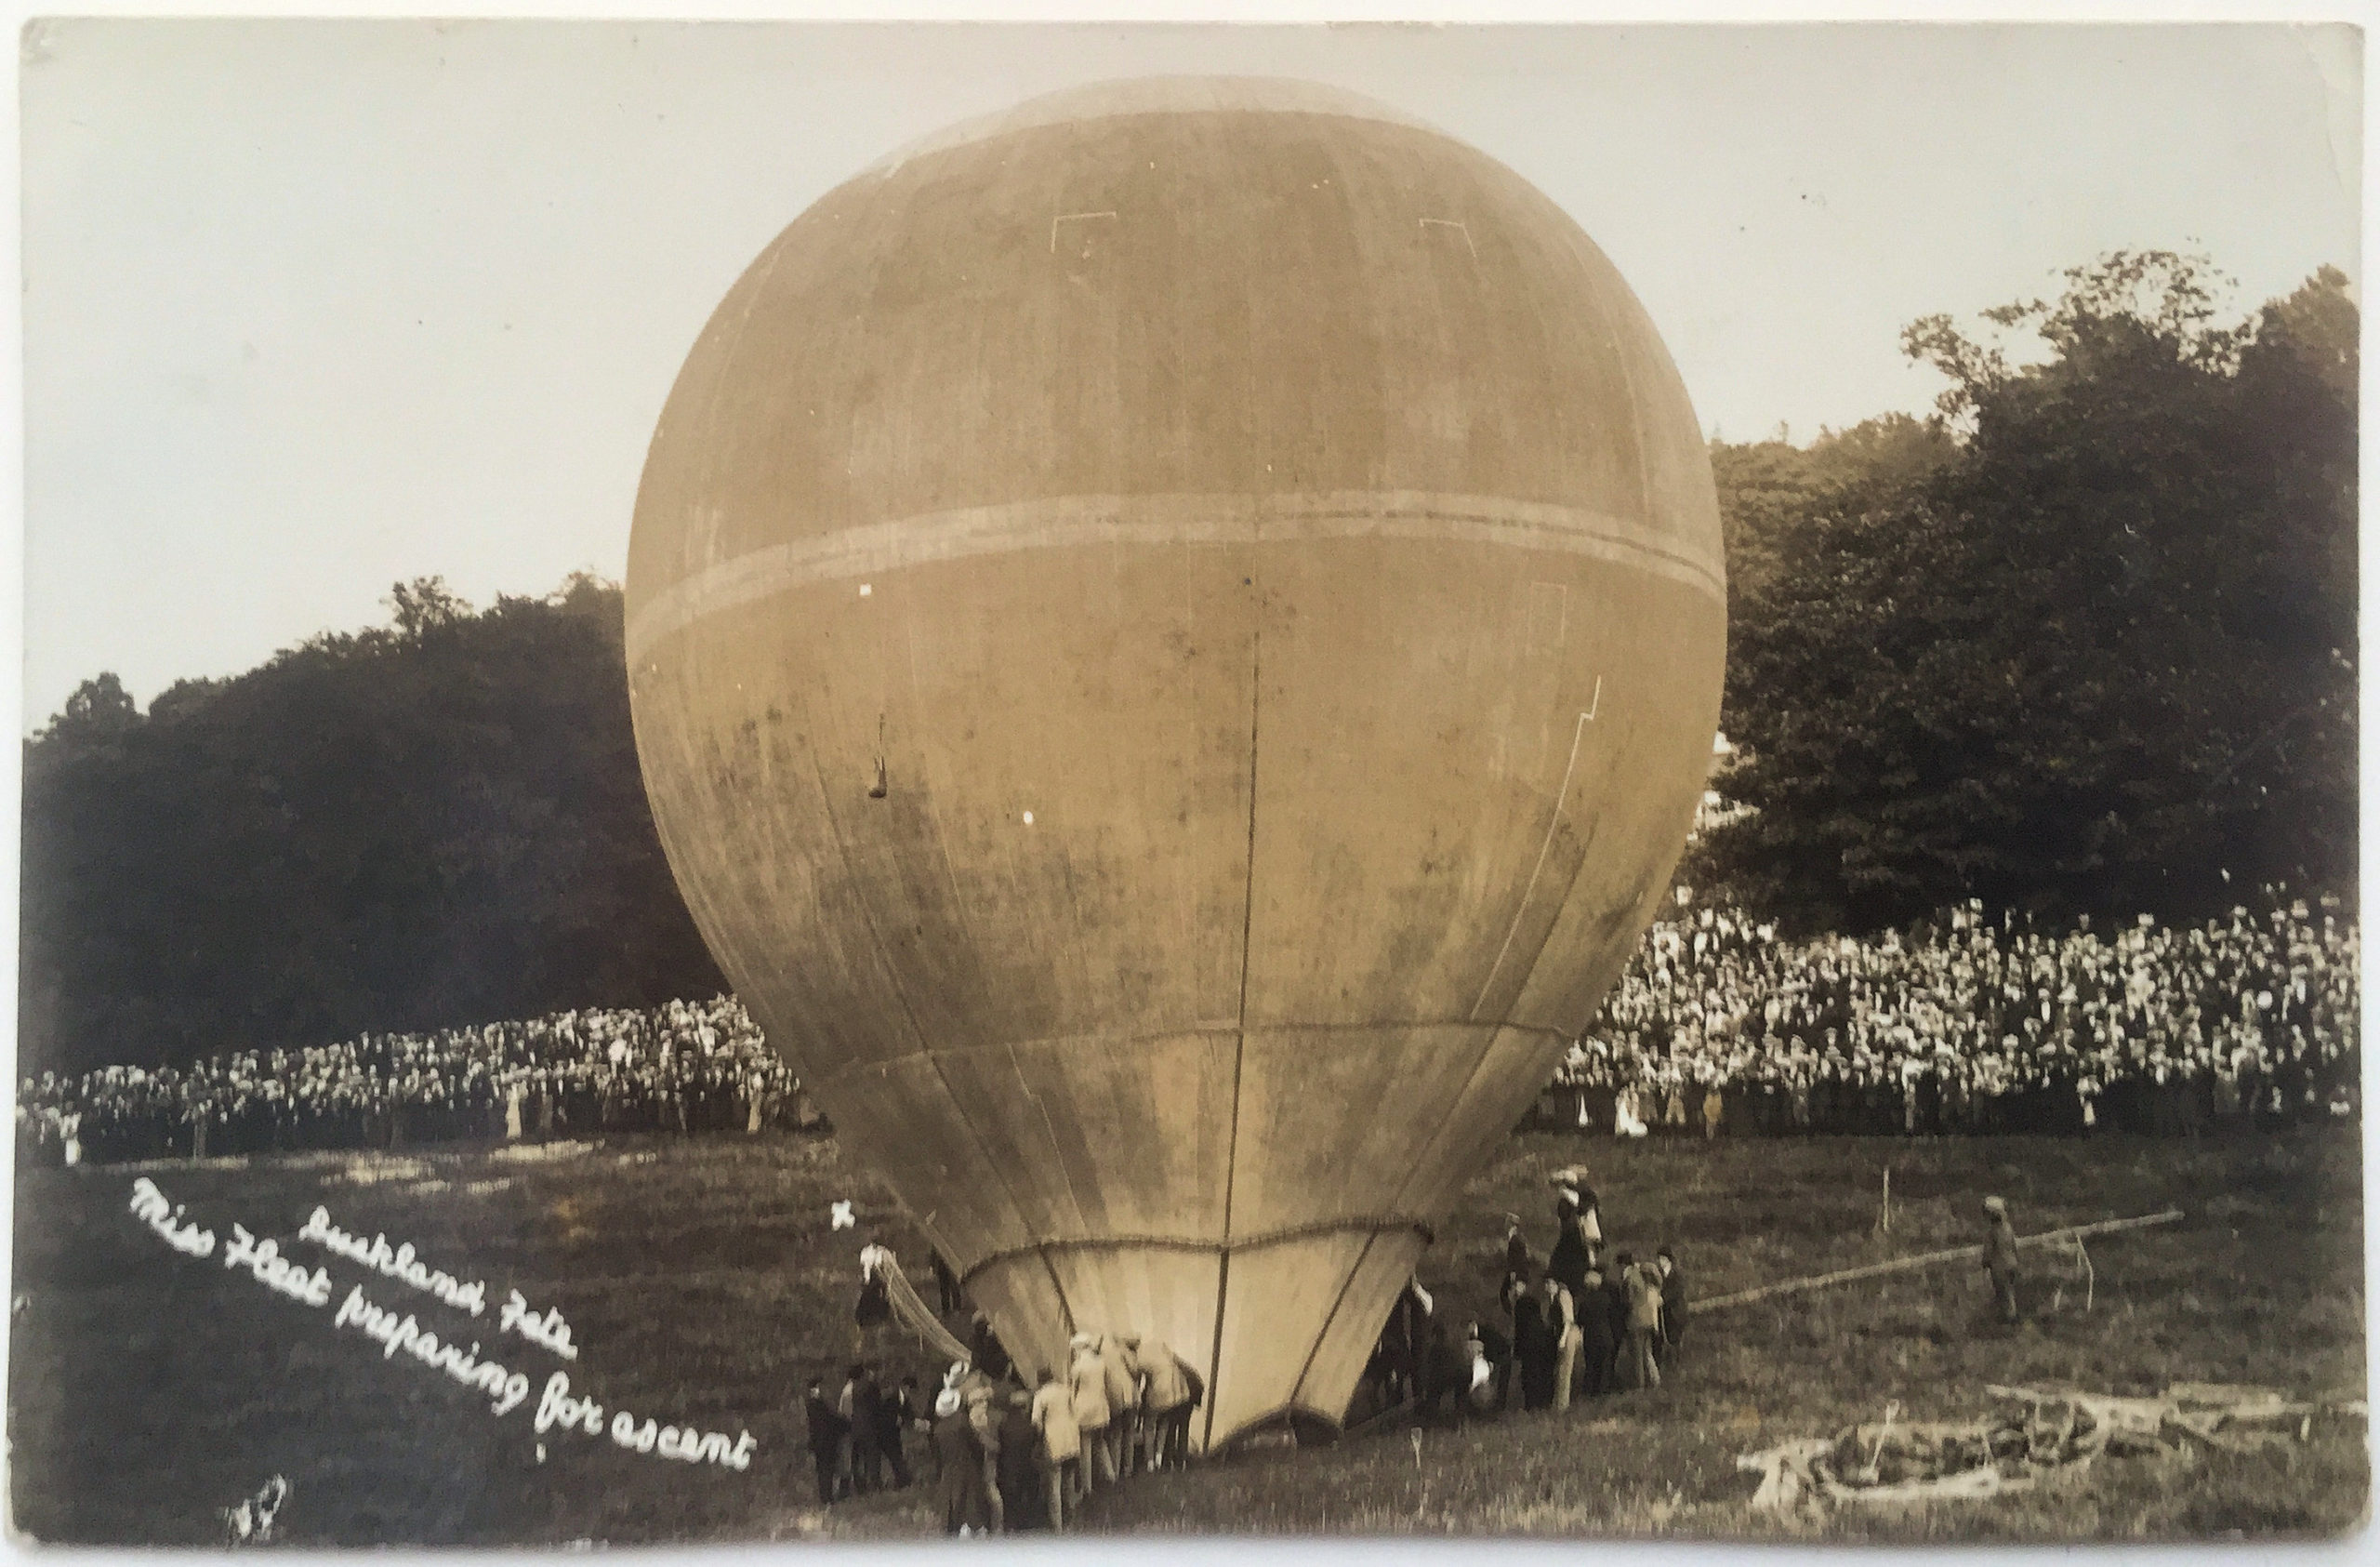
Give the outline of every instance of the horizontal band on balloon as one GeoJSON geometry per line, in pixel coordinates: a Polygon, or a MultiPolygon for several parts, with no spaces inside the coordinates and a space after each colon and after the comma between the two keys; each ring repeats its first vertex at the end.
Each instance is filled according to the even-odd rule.
{"type": "Polygon", "coordinates": [[[946,511],[847,528],[755,551],[711,565],[670,586],[636,612],[627,628],[628,657],[636,660],[659,641],[712,615],[808,584],[879,575],[905,567],[1038,549],[1133,546],[1241,546],[1350,538],[1479,543],[1590,556],[1660,575],[1726,602],[1725,575],[1714,535],[1707,553],[1639,521],[1570,507],[1495,498],[1401,492],[1338,492],[1305,495],[1162,495],[1065,497],[946,511]]]}
{"type": "Polygon", "coordinates": [[[1421,1236],[1426,1243],[1435,1243],[1435,1229],[1425,1222],[1405,1215],[1337,1217],[1237,1238],[1220,1240],[1162,1235],[1130,1235],[1051,1238],[990,1254],[967,1268],[961,1275],[962,1284],[998,1264],[1055,1252],[1155,1250],[1241,1254],[1327,1234],[1348,1232],[1366,1234],[1409,1231],[1421,1236]]]}
{"type": "Polygon", "coordinates": [[[1546,1036],[1567,1042],[1571,1033],[1555,1028],[1501,1020],[1468,1018],[1397,1018],[1348,1022],[1312,1023],[1254,1020],[1245,1025],[1219,1022],[1122,1034],[1086,1033],[1021,1041],[993,1041],[972,1045],[941,1045],[895,1056],[854,1061],[822,1071],[803,1062],[804,1075],[817,1085],[832,1085],[864,1075],[881,1077],[892,1069],[910,1061],[945,1059],[984,1053],[1094,1048],[1107,1054],[1148,1042],[1202,1036],[1236,1040],[1243,1034],[1339,1034],[1373,1037],[1386,1030],[1449,1029],[1491,1034],[1500,1029],[1546,1036]]]}

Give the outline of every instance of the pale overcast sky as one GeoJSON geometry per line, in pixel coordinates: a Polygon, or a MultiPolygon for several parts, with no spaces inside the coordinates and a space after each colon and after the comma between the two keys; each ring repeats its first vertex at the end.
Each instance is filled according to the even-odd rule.
{"type": "Polygon", "coordinates": [[[1351,87],[1429,121],[1512,166],[1559,202],[1616,261],[1666,338],[1707,429],[1738,439],[1928,406],[1938,384],[1897,352],[1903,323],[2052,291],[2057,270],[2116,247],[2202,248],[2237,279],[2241,311],[2334,262],[2360,279],[2360,61],[2354,33],[2275,27],[1055,28],[179,20],[63,23],[28,36],[22,76],[27,453],[25,725],[39,724],[84,677],[113,669],[144,702],[178,677],[232,673],[317,631],[378,622],[392,581],[436,573],[471,600],[550,590],[575,567],[619,575],[646,440],[682,357],[734,277],[807,204],[884,153],[951,121],[1078,82],[1150,73],[1277,73],[1351,87]]]}

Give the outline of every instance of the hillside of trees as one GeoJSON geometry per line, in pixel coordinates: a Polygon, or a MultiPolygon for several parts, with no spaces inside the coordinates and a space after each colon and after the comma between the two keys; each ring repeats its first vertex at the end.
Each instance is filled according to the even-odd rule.
{"type": "Polygon", "coordinates": [[[644,1006],[724,988],[669,877],[633,753],[618,589],[582,577],[548,600],[509,598],[476,615],[430,581],[398,589],[393,627],[316,638],[235,679],[177,684],[140,713],[112,675],[91,681],[25,747],[20,1071],[182,1061],[229,1046],[291,1044],[597,1006],[644,1006]]]}
{"type": "Polygon", "coordinates": [[[1922,917],[1970,897],[2060,919],[2089,912],[2186,918],[2226,908],[2267,882],[2351,893],[2357,844],[2357,309],[2335,269],[2231,326],[2218,321],[2218,280],[2202,259],[2149,252],[2115,255],[2068,272],[2062,296],[1987,312],[2027,358],[1933,317],[1909,326],[1903,347],[1950,380],[1935,418],[1885,418],[1798,448],[1777,443],[1713,450],[1731,550],[1731,654],[1723,729],[1745,752],[1724,790],[1755,813],[1714,832],[1696,869],[1791,928],[1865,931],[1922,917]]]}
{"type": "MultiPolygon", "coordinates": [[[[2060,298],[1991,312],[1987,322],[2026,354],[1931,318],[1910,326],[1903,346],[1950,382],[1935,417],[1890,416],[1810,442],[1713,445],[1734,599],[1724,729],[1742,750],[1723,789],[1751,812],[1701,843],[1686,874],[1799,930],[1871,931],[1975,897],[2058,919],[2091,911],[2189,918],[2267,881],[2351,894],[2356,848],[2356,305],[2334,270],[2228,326],[2204,261],[2139,253],[2073,271],[2060,298]]],[[[25,745],[20,1069],[61,1071],[600,1006],[642,1006],[722,988],[668,872],[639,777],[628,714],[618,589],[580,577],[547,599],[507,598],[477,613],[431,580],[397,589],[392,626],[319,637],[238,678],[178,684],[141,712],[112,674],[90,681],[25,745]]]]}

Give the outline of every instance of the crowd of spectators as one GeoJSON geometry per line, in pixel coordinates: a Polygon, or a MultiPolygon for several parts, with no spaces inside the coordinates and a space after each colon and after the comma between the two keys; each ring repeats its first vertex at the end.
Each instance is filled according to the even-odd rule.
{"type": "MultiPolygon", "coordinates": [[[[1689,908],[1652,926],[1592,1029],[1570,1050],[1539,1118],[1626,1135],[2078,1133],[2106,1127],[2162,1135],[2352,1118],[2359,1106],[2360,928],[2329,896],[2309,902],[2269,888],[2268,908],[2179,925],[2140,917],[2109,932],[2085,921],[2056,933],[1970,904],[1936,928],[1794,942],[1739,908],[1689,908]]],[[[329,1046],[228,1052],[181,1069],[113,1066],[72,1080],[46,1073],[21,1082],[17,1106],[20,1162],[50,1164],[641,1131],[757,1131],[812,1121],[796,1078],[734,998],[639,1010],[593,1010],[424,1033],[366,1035],[329,1046]]]]}
{"type": "Polygon", "coordinates": [[[1573,1047],[1540,1113],[1623,1135],[1691,1135],[2082,1133],[2102,1127],[2160,1135],[2347,1119],[2358,1112],[2360,982],[2359,925],[2330,896],[2308,902],[2270,887],[2260,913],[2244,905],[2199,923],[2163,924],[2145,916],[2109,931],[2085,920],[2056,933],[1974,904],[1915,932],[1794,942],[1737,908],[1690,908],[1653,927],[1591,1030],[1573,1047]]]}
{"type": "Polygon", "coordinates": [[[47,1073],[21,1082],[17,1107],[19,1160],[31,1164],[100,1162],[317,1149],[382,1149],[464,1138],[536,1138],[639,1131],[753,1133],[807,1119],[797,1079],[734,999],[723,996],[706,1003],[675,1002],[651,1010],[591,1010],[427,1033],[373,1034],[314,1048],[232,1051],[178,1069],[111,1066],[73,1080],[47,1073]]]}

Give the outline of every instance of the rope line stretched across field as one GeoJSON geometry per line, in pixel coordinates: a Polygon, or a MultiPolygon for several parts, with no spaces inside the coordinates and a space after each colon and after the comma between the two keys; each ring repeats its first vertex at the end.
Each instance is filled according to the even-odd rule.
{"type": "MultiPolygon", "coordinates": [[[[1953,1261],[1980,1259],[1984,1249],[1979,1243],[1869,1265],[1697,1301],[1692,1308],[1699,1312],[1752,1303],[1760,1299],[1953,1261]]],[[[2103,1221],[2033,1234],[2017,1239],[2019,1248],[2079,1240],[2086,1236],[2147,1228],[2178,1221],[2185,1216],[2181,1210],[2168,1210],[2153,1215],[2103,1221]]]]}
{"type": "Polygon", "coordinates": [[[887,1256],[877,1266],[885,1281],[888,1303],[904,1324],[947,1361],[972,1361],[972,1355],[968,1347],[951,1334],[916,1292],[896,1261],[887,1256]]]}

